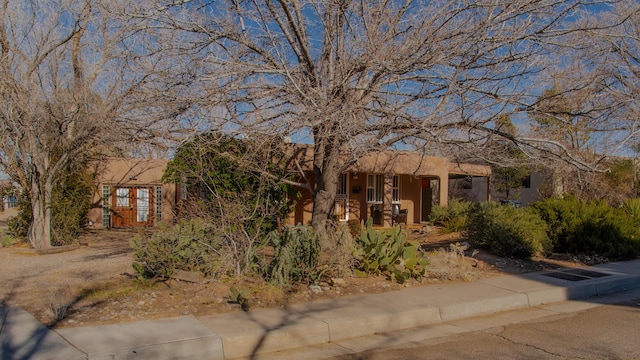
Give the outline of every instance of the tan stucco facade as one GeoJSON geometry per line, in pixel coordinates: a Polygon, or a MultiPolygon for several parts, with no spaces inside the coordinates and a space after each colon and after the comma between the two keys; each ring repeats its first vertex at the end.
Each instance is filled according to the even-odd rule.
{"type": "Polygon", "coordinates": [[[162,184],[162,176],[167,164],[168,160],[126,159],[109,159],[100,163],[93,203],[97,205],[88,213],[89,226],[93,228],[141,226],[156,226],[161,222],[168,224],[173,223],[176,204],[176,184],[162,184]],[[130,215],[133,219],[122,219],[124,212],[130,215]]]}
{"type": "MultiPolygon", "coordinates": [[[[394,176],[397,176],[399,198],[395,202],[400,208],[407,210],[407,223],[411,225],[420,224],[426,222],[433,206],[440,205],[447,206],[449,194],[449,175],[487,177],[491,175],[490,167],[470,164],[450,163],[445,157],[423,156],[415,153],[399,151],[390,151],[370,154],[358,160],[356,164],[350,168],[346,175],[346,193],[347,213],[345,217],[339,220],[350,220],[365,221],[374,216],[375,211],[381,211],[382,219],[378,225],[390,228],[392,220],[394,181],[394,176]],[[382,179],[382,201],[367,202],[367,189],[372,176],[380,175],[382,179]]],[[[295,209],[287,220],[287,224],[310,224],[313,207],[312,194],[307,190],[300,190],[295,209]]],[[[312,178],[312,172],[308,170],[308,178],[312,178]]],[[[381,178],[377,177],[375,182],[381,178]]]]}
{"type": "MultiPolygon", "coordinates": [[[[335,211],[342,217],[338,220],[355,220],[360,221],[374,218],[379,226],[388,227],[392,225],[392,212],[395,207],[407,211],[407,224],[412,225],[426,222],[433,206],[440,205],[446,206],[448,202],[450,176],[491,176],[490,167],[467,164],[452,164],[445,157],[423,156],[410,152],[390,151],[370,154],[361,158],[343,175],[344,189],[339,206],[341,211],[335,211]],[[368,200],[367,192],[376,196],[368,200]]],[[[155,226],[161,223],[172,224],[177,216],[178,190],[177,184],[162,184],[162,177],[168,160],[110,159],[103,162],[93,201],[97,206],[90,210],[89,216],[90,226],[94,228],[139,226],[155,226]]],[[[313,197],[309,190],[301,188],[289,196],[297,202],[293,211],[285,221],[289,224],[310,224],[313,210],[313,197]]],[[[300,163],[308,178],[313,179],[309,160],[300,163]]]]}

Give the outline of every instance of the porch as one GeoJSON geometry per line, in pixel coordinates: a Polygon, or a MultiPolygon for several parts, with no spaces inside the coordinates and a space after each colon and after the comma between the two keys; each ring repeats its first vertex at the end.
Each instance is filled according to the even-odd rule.
{"type": "MultiPolygon", "coordinates": [[[[420,228],[428,222],[433,207],[438,205],[447,206],[449,197],[450,178],[471,177],[484,177],[486,185],[491,174],[491,169],[486,166],[469,164],[449,163],[447,159],[442,157],[429,157],[407,152],[384,152],[369,155],[361,159],[350,171],[339,176],[333,215],[338,221],[366,221],[371,218],[374,225],[387,228],[400,221],[410,227],[420,228]]],[[[310,223],[313,205],[311,194],[307,191],[301,191],[301,197],[287,223],[310,223]]],[[[489,201],[487,185],[477,193],[476,201],[489,201]]]]}

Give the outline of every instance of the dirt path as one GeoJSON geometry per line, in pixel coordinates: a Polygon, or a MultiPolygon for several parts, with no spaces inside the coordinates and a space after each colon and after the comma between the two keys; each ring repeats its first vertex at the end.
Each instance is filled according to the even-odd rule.
{"type": "Polygon", "coordinates": [[[72,251],[46,255],[38,255],[24,244],[0,249],[0,302],[7,305],[22,306],[45,323],[51,322],[58,307],[73,303],[77,297],[91,289],[100,288],[115,282],[120,282],[125,278],[124,273],[131,272],[133,253],[128,243],[133,233],[105,232],[89,233],[84,239],[89,244],[72,251]]]}

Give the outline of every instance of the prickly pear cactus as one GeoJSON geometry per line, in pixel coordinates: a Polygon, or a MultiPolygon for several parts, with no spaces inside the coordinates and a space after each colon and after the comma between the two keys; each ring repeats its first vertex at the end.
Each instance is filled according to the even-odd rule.
{"type": "Polygon", "coordinates": [[[358,265],[355,270],[356,276],[365,277],[370,274],[374,275],[385,274],[392,280],[402,283],[413,277],[418,279],[424,276],[428,262],[421,249],[418,242],[406,240],[406,234],[402,232],[399,225],[383,233],[373,229],[370,219],[362,229],[358,241],[359,246],[354,249],[352,254],[356,260],[358,265]]]}

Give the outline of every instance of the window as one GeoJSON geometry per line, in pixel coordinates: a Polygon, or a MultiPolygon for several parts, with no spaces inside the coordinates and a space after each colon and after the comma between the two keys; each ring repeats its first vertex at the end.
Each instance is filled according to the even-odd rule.
{"type": "Polygon", "coordinates": [[[128,207],[129,205],[129,193],[130,189],[126,188],[117,188],[116,191],[117,200],[116,201],[116,206],[119,207],[128,207]]]}
{"type": "Polygon", "coordinates": [[[383,202],[383,176],[380,174],[369,174],[367,177],[367,203],[380,204],[383,202]]]}
{"type": "Polygon", "coordinates": [[[342,173],[339,177],[337,185],[335,205],[334,206],[334,214],[338,220],[343,221],[348,220],[348,214],[347,191],[347,175],[342,173]]]}
{"type": "Polygon", "coordinates": [[[401,199],[400,198],[400,182],[398,174],[393,176],[392,191],[392,203],[394,203],[399,204],[401,199]]]}
{"type": "Polygon", "coordinates": [[[149,222],[149,210],[150,206],[149,189],[143,188],[139,188],[141,189],[137,189],[137,205],[136,203],[137,211],[137,222],[149,222]]]}
{"type": "Polygon", "coordinates": [[[532,188],[531,187],[531,175],[530,175],[523,178],[522,183],[522,187],[526,189],[532,188]]]}

